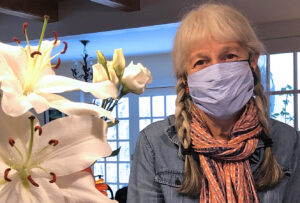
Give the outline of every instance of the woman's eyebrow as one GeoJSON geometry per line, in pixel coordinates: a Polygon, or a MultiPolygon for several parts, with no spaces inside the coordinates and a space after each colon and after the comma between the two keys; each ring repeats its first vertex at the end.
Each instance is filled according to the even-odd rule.
{"type": "Polygon", "coordinates": [[[223,55],[231,51],[234,51],[239,52],[240,49],[238,47],[232,46],[226,46],[222,48],[220,52],[220,55],[223,55]]]}
{"type": "Polygon", "coordinates": [[[202,58],[206,59],[210,58],[207,54],[203,53],[199,52],[201,53],[197,53],[193,58],[202,58]]]}

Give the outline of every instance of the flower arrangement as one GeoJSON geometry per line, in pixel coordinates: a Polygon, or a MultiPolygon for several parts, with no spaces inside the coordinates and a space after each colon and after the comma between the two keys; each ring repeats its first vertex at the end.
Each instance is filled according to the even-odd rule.
{"type": "Polygon", "coordinates": [[[99,51],[97,51],[97,59],[98,63],[93,66],[93,83],[103,82],[108,80],[112,82],[115,86],[117,93],[118,91],[118,95],[115,99],[114,97],[103,99],[101,107],[111,112],[120,99],[125,95],[129,93],[140,94],[144,92],[147,84],[152,82],[151,72],[140,63],[135,65],[132,61],[126,68],[125,58],[123,54],[122,49],[117,49],[114,51],[113,60],[108,62],[103,54],[99,51]]]}
{"type": "Polygon", "coordinates": [[[84,170],[101,157],[109,156],[112,151],[106,140],[107,120],[113,125],[116,121],[109,113],[121,97],[129,92],[142,93],[145,89],[146,84],[151,81],[150,71],[140,65],[131,64],[125,69],[125,59],[120,50],[116,50],[113,61],[108,62],[102,54],[98,51],[98,64],[93,66],[94,75],[93,84],[57,75],[54,70],[58,68],[61,62],[59,55],[65,53],[67,49],[67,43],[63,41],[64,47],[60,52],[51,57],[52,47],[61,45],[56,32],[54,32],[54,40],[50,41],[43,40],[47,22],[49,17],[45,16],[44,24],[38,46],[31,46],[28,39],[27,28],[29,23],[24,23],[23,30],[27,45],[23,47],[18,39],[14,38],[17,46],[0,43],[0,85],[1,97],[0,120],[1,133],[0,138],[0,171],[2,175],[0,179],[0,202],[113,202],[96,189],[93,177],[84,170]],[[70,101],[56,93],[78,90],[91,93],[97,98],[103,99],[102,107],[97,105],[70,101]],[[41,126],[36,115],[45,111],[51,107],[69,115],[55,120],[41,126]],[[56,65],[50,65],[54,58],[58,58],[56,65]]]}

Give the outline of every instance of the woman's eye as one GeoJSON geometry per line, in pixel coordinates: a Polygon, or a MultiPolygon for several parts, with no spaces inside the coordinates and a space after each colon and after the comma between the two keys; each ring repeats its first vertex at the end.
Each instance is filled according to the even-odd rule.
{"type": "Polygon", "coordinates": [[[237,55],[233,54],[228,54],[226,57],[226,59],[232,59],[237,58],[237,55]]]}
{"type": "Polygon", "coordinates": [[[205,60],[198,60],[194,65],[193,67],[200,66],[204,65],[205,64],[205,60]]]}

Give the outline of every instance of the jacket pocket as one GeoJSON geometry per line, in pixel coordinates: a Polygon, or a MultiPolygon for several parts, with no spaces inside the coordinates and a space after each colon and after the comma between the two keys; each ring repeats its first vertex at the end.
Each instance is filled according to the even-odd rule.
{"type": "Polygon", "coordinates": [[[156,173],[155,178],[155,182],[162,184],[168,185],[174,187],[180,187],[183,181],[184,173],[183,171],[174,170],[170,170],[166,169],[168,170],[163,170],[156,173]]]}

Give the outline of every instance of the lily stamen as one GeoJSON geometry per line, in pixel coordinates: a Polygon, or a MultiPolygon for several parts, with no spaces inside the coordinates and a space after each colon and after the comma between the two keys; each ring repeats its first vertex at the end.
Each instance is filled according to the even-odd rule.
{"type": "Polygon", "coordinates": [[[4,179],[9,182],[11,182],[11,179],[8,178],[8,174],[11,169],[12,168],[7,168],[4,173],[4,179]]]}
{"type": "Polygon", "coordinates": [[[28,23],[26,22],[24,22],[23,27],[23,32],[25,36],[28,48],[29,52],[30,54],[31,52],[31,50],[28,37],[27,32],[28,23]]]}
{"type": "Polygon", "coordinates": [[[56,181],[56,174],[52,172],[50,172],[51,177],[52,175],[52,180],[48,181],[51,183],[57,182],[56,181]]]}
{"type": "Polygon", "coordinates": [[[61,59],[59,57],[57,63],[53,68],[56,69],[58,69],[61,63],[61,59]]]}
{"type": "Polygon", "coordinates": [[[19,46],[20,44],[20,42],[18,38],[17,37],[13,37],[13,41],[15,41],[19,46]]]}
{"type": "Polygon", "coordinates": [[[9,143],[13,148],[15,143],[14,139],[10,138],[9,141],[9,143]]]}
{"type": "Polygon", "coordinates": [[[50,145],[56,146],[59,142],[59,141],[55,139],[52,139],[48,142],[49,144],[50,145]]]}
{"type": "Polygon", "coordinates": [[[35,126],[34,131],[38,131],[37,130],[39,131],[39,137],[42,133],[42,128],[39,126],[35,126]]]}
{"type": "Polygon", "coordinates": [[[30,182],[31,184],[37,187],[39,187],[39,185],[32,179],[31,175],[28,175],[27,178],[30,182]]]}
{"type": "Polygon", "coordinates": [[[15,146],[15,142],[14,139],[10,138],[9,141],[8,141],[12,148],[13,146],[15,149],[22,159],[23,159],[23,156],[21,152],[18,148],[18,147],[15,146]]]}
{"type": "Polygon", "coordinates": [[[56,31],[53,31],[55,41],[54,41],[53,45],[55,45],[56,44],[58,39],[58,35],[56,31]]]}
{"type": "Polygon", "coordinates": [[[24,22],[23,25],[23,32],[26,36],[26,29],[28,26],[28,22],[24,22]]]}
{"type": "Polygon", "coordinates": [[[67,42],[63,41],[62,44],[63,42],[65,46],[63,50],[64,51],[59,52],[62,54],[64,54],[66,51],[68,47],[68,46],[67,42]]]}
{"type": "Polygon", "coordinates": [[[42,53],[38,51],[35,51],[33,52],[29,55],[33,58],[36,54],[41,55],[42,55],[42,53]]]}

